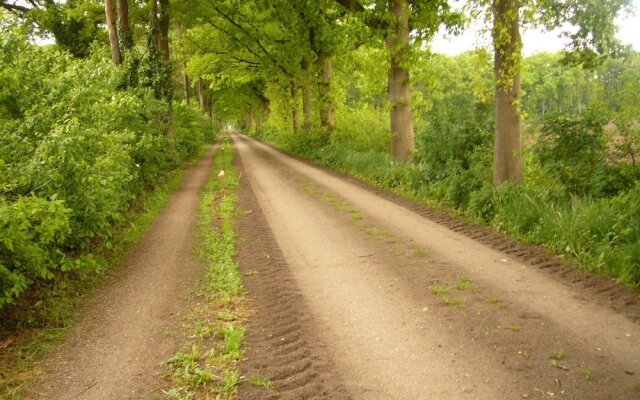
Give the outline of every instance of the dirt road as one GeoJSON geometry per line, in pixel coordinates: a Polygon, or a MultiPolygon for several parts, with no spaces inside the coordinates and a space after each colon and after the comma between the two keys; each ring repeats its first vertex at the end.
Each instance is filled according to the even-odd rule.
{"type": "Polygon", "coordinates": [[[182,322],[185,296],[198,285],[193,280],[201,275],[203,266],[192,253],[195,236],[195,217],[201,191],[211,170],[214,146],[198,164],[189,169],[183,183],[137,246],[130,253],[122,265],[115,269],[99,293],[82,312],[83,317],[60,348],[36,367],[45,372],[38,385],[26,398],[52,399],[149,399],[154,395],[161,395],[161,375],[166,371],[162,364],[177,351],[179,344],[169,333],[182,322]]]}
{"type": "Polygon", "coordinates": [[[462,399],[640,399],[640,326],[634,321],[638,294],[615,288],[627,298],[611,302],[590,288],[589,277],[579,274],[576,280],[545,271],[547,257],[506,242],[505,251],[495,250],[501,244],[483,245],[484,230],[462,234],[432,221],[401,202],[394,201],[350,180],[286,156],[248,137],[233,136],[245,180],[244,205],[249,211],[240,224],[240,233],[246,240],[240,250],[240,264],[247,276],[247,290],[258,312],[249,327],[248,350],[244,368],[248,374],[258,372],[274,379],[276,391],[262,392],[244,386],[244,398],[462,399]]]}

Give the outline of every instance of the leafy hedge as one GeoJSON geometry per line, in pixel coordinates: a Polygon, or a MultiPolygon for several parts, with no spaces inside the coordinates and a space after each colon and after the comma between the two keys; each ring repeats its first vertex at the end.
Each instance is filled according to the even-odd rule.
{"type": "Polygon", "coordinates": [[[125,214],[138,194],[160,182],[167,171],[178,166],[183,159],[194,155],[205,142],[213,139],[214,129],[210,123],[200,118],[197,111],[182,105],[175,105],[173,114],[174,136],[170,139],[167,134],[167,122],[160,117],[167,114],[167,104],[154,98],[152,91],[146,88],[119,89],[128,72],[124,67],[117,68],[97,51],[89,58],[78,60],[53,48],[34,45],[28,41],[27,34],[14,24],[0,24],[0,309],[15,301],[37,282],[51,280],[63,272],[91,273],[96,265],[88,252],[97,241],[109,246],[114,226],[123,221],[125,214]]]}

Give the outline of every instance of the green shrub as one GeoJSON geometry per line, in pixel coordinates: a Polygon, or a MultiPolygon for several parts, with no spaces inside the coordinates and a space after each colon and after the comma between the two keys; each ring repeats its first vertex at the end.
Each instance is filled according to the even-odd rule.
{"type": "Polygon", "coordinates": [[[62,201],[55,199],[49,200],[33,196],[21,197],[10,203],[0,197],[0,309],[7,304],[14,302],[36,279],[51,279],[57,271],[69,262],[57,247],[71,234],[69,222],[70,210],[65,207],[62,201]]]}
{"type": "Polygon", "coordinates": [[[337,121],[337,129],[331,137],[330,142],[332,145],[350,149],[350,150],[360,152],[368,152],[385,153],[389,151],[389,145],[391,141],[391,133],[389,128],[389,117],[388,112],[374,108],[366,104],[360,104],[358,108],[344,107],[340,112],[340,117],[337,121]]]}
{"type": "Polygon", "coordinates": [[[490,185],[484,185],[479,189],[469,194],[469,202],[468,209],[474,216],[479,218],[484,222],[490,222],[494,219],[496,210],[494,198],[494,188],[490,185]]]}
{"type": "Polygon", "coordinates": [[[173,144],[168,135],[168,104],[155,98],[152,88],[122,87],[123,76],[128,73],[126,66],[118,67],[98,52],[85,59],[78,60],[55,50],[30,43],[26,32],[9,23],[0,25],[0,84],[7,84],[9,90],[0,87],[0,308],[12,302],[38,283],[53,281],[64,271],[89,271],[96,267],[88,254],[97,243],[109,247],[114,227],[123,221],[136,196],[162,181],[168,170],[177,166],[185,158],[196,154],[204,142],[212,139],[215,132],[211,123],[201,118],[195,110],[179,104],[174,107],[173,130],[173,144]]]}
{"type": "Polygon", "coordinates": [[[594,111],[589,113],[578,115],[555,114],[544,118],[539,127],[539,136],[533,149],[545,172],[561,182],[569,192],[576,194],[584,194],[593,193],[592,180],[603,173],[607,154],[603,126],[606,121],[605,116],[598,112],[594,111]]]}

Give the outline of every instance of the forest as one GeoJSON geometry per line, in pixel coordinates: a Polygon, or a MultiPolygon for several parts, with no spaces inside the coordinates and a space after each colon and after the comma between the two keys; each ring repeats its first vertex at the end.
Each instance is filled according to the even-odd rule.
{"type": "Polygon", "coordinates": [[[640,286],[640,123],[640,53],[617,42],[614,18],[632,9],[630,0],[585,1],[579,0],[526,1],[506,0],[470,0],[462,9],[447,1],[303,0],[113,0],[21,1],[1,0],[0,19],[0,309],[7,315],[37,303],[43,289],[55,292],[69,281],[101,274],[105,267],[100,255],[109,248],[143,195],[167,180],[170,172],[200,153],[203,144],[212,142],[220,126],[232,127],[291,152],[479,224],[488,224],[525,242],[538,244],[586,269],[631,286],[640,286]],[[429,43],[443,26],[455,36],[472,20],[482,21],[493,46],[453,56],[434,53],[429,43]],[[521,30],[527,27],[564,28],[567,50],[557,53],[522,54],[521,30]]]}

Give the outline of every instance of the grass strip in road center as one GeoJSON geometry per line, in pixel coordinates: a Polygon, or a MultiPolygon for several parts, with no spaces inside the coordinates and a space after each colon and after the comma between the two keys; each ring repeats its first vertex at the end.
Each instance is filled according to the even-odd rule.
{"type": "Polygon", "coordinates": [[[242,281],[235,261],[237,237],[234,227],[234,219],[238,214],[236,207],[237,200],[238,174],[233,165],[233,149],[225,143],[215,155],[214,169],[202,195],[198,213],[199,244],[198,249],[203,260],[207,263],[204,284],[196,294],[196,304],[188,316],[181,336],[185,338],[179,352],[166,362],[171,368],[171,388],[163,392],[171,399],[184,400],[199,398],[233,399],[236,393],[236,387],[243,379],[237,365],[243,354],[242,346],[245,331],[242,322],[247,316],[242,281]]]}

